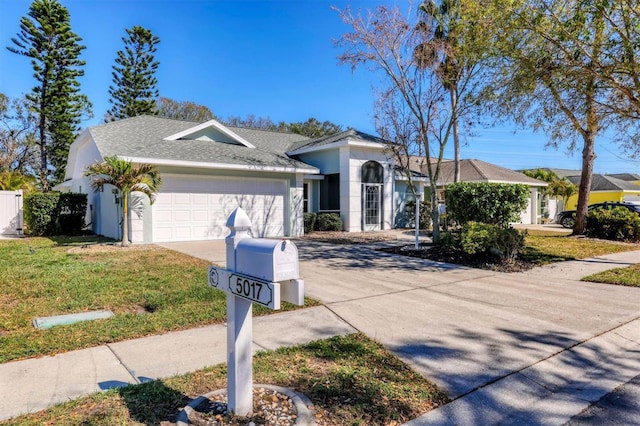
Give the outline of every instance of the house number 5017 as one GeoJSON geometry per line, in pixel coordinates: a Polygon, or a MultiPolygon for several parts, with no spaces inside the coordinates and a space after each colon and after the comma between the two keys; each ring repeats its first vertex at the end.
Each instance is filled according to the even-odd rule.
{"type": "Polygon", "coordinates": [[[236,293],[248,298],[253,299],[259,300],[263,284],[258,282],[252,281],[238,277],[236,279],[236,293]]]}

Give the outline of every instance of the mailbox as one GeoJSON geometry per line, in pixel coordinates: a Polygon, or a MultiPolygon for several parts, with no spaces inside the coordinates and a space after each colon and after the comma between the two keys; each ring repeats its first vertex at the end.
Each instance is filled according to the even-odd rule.
{"type": "Polygon", "coordinates": [[[261,279],[274,282],[279,282],[287,280],[294,280],[299,278],[298,259],[298,253],[297,248],[294,243],[288,240],[264,239],[259,239],[247,238],[238,242],[235,253],[236,265],[235,271],[240,273],[261,279]]]}

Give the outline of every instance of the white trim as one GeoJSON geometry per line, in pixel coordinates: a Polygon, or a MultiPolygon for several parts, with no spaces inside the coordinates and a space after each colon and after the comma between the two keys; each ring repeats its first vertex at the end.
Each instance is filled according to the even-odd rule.
{"type": "Polygon", "coordinates": [[[367,142],[354,140],[349,138],[349,139],[330,143],[321,145],[305,147],[290,151],[285,154],[290,155],[297,155],[320,151],[325,150],[338,148],[346,146],[355,147],[372,148],[381,150],[385,149],[386,146],[383,144],[371,142],[367,142]]]}
{"type": "MultiPolygon", "coordinates": [[[[398,181],[409,181],[408,175],[404,173],[394,172],[393,180],[398,181]]],[[[412,176],[410,181],[423,182],[427,182],[429,178],[425,177],[412,176]]]]}
{"type": "Polygon", "coordinates": [[[480,182],[497,183],[518,184],[522,184],[526,185],[530,187],[546,187],[549,185],[548,184],[541,181],[539,182],[541,183],[524,182],[514,181],[508,180],[510,181],[500,180],[494,180],[488,179],[490,180],[482,181],[464,181],[467,182],[480,182]]]}
{"type": "Polygon", "coordinates": [[[182,160],[160,159],[135,157],[119,156],[119,158],[136,163],[145,163],[157,165],[213,169],[236,170],[245,170],[271,172],[300,173],[319,173],[319,169],[310,166],[309,168],[283,167],[273,166],[260,166],[222,163],[200,162],[182,160]]]}
{"type": "Polygon", "coordinates": [[[227,128],[216,120],[213,119],[206,122],[169,136],[163,139],[170,141],[174,141],[199,131],[207,128],[212,127],[229,137],[243,145],[249,148],[255,148],[255,146],[229,129],[227,128]]]}

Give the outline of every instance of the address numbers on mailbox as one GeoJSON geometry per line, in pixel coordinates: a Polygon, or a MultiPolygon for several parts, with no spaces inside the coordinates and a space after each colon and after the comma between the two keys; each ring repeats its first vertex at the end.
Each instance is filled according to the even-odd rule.
{"type": "Polygon", "coordinates": [[[229,292],[235,295],[272,309],[276,310],[280,309],[280,283],[272,282],[257,279],[253,277],[210,266],[208,275],[210,286],[229,292]]]}

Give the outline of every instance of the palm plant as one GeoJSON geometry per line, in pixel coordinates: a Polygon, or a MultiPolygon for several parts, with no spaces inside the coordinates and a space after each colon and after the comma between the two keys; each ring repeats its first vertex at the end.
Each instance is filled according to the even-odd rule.
{"type": "Polygon", "coordinates": [[[91,184],[93,189],[97,190],[105,184],[111,184],[121,191],[122,195],[123,223],[122,246],[127,246],[131,244],[128,237],[128,198],[131,192],[136,191],[141,192],[148,195],[152,204],[155,199],[155,195],[159,190],[161,183],[160,174],[155,166],[148,164],[141,164],[134,166],[131,161],[121,159],[116,156],[105,157],[103,161],[98,161],[88,166],[85,171],[85,176],[90,176],[93,178],[91,184]]]}
{"type": "Polygon", "coordinates": [[[33,191],[35,188],[35,180],[33,177],[29,176],[23,174],[18,171],[5,171],[0,173],[0,190],[16,190],[21,189],[25,191],[33,191]]]}
{"type": "Polygon", "coordinates": [[[485,49],[482,41],[476,37],[478,30],[477,26],[465,19],[461,0],[427,0],[418,7],[422,17],[415,30],[427,37],[414,48],[414,58],[418,67],[423,68],[434,68],[444,89],[448,91],[451,111],[450,121],[454,145],[454,182],[460,182],[460,141],[459,126],[464,116],[469,114],[474,103],[470,95],[478,88],[477,83],[480,74],[481,62],[485,49]]]}

